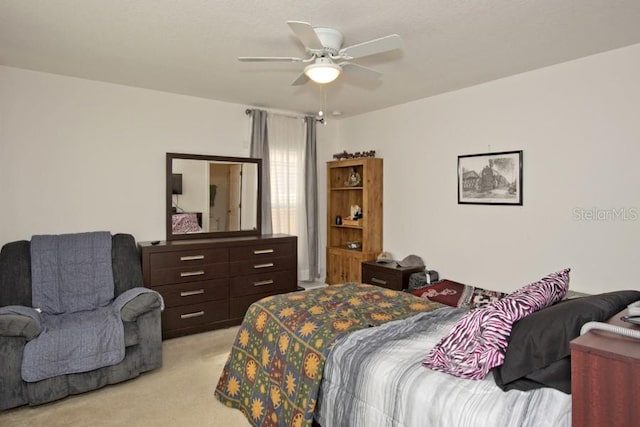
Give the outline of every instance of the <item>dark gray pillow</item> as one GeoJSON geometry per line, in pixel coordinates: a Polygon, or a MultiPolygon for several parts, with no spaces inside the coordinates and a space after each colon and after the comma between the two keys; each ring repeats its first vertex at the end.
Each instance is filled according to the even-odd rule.
{"type": "Polygon", "coordinates": [[[503,364],[494,370],[494,377],[496,384],[506,391],[512,389],[527,390],[544,387],[551,387],[567,393],[571,392],[570,371],[570,353],[569,342],[579,336],[581,327],[589,321],[604,321],[621,311],[629,304],[640,299],[640,291],[617,291],[574,299],[566,300],[532,314],[516,322],[513,326],[503,364]]]}

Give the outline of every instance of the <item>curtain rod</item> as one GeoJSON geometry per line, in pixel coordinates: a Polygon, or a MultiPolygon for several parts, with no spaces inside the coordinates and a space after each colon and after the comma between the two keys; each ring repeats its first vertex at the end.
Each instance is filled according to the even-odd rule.
{"type": "MultiPolygon", "coordinates": [[[[278,115],[287,117],[296,118],[300,118],[304,119],[306,117],[314,117],[311,115],[306,114],[286,113],[276,111],[264,110],[265,111],[270,114],[278,115]]],[[[246,109],[245,112],[246,115],[250,115],[253,109],[246,109]]]]}

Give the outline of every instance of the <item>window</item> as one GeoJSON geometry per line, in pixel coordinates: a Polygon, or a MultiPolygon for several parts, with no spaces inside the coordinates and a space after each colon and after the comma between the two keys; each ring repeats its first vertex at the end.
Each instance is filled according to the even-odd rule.
{"type": "Polygon", "coordinates": [[[273,232],[294,235],[298,236],[298,268],[299,278],[307,279],[309,270],[307,249],[307,237],[305,208],[304,179],[305,124],[304,119],[274,114],[269,114],[267,122],[269,145],[271,192],[271,208],[273,232]]]}

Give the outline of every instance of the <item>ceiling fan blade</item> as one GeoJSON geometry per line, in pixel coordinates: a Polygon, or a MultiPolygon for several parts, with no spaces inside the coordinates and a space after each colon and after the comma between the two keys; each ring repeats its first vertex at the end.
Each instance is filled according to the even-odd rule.
{"type": "Polygon", "coordinates": [[[341,67],[344,74],[358,78],[370,80],[377,80],[384,74],[377,71],[363,66],[347,62],[344,62],[338,65],[341,67]]]}
{"type": "Polygon", "coordinates": [[[295,86],[303,85],[309,81],[309,79],[307,75],[303,72],[292,82],[292,84],[290,85],[295,86]]]}
{"type": "Polygon", "coordinates": [[[339,51],[339,55],[345,59],[355,59],[402,48],[402,40],[400,36],[396,34],[372,40],[344,48],[339,51]]]}
{"type": "Polygon", "coordinates": [[[242,62],[302,62],[303,60],[302,58],[290,57],[238,57],[237,59],[242,62]]]}
{"type": "Polygon", "coordinates": [[[288,21],[287,23],[291,29],[301,41],[306,49],[320,50],[325,49],[321,41],[313,28],[309,23],[297,21],[288,21]]]}

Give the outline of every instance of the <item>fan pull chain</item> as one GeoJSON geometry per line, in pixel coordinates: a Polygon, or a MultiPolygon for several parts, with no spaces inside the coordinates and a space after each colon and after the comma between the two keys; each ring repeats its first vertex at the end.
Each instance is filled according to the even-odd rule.
{"type": "Polygon", "coordinates": [[[321,109],[318,114],[318,118],[317,120],[324,125],[325,124],[326,124],[325,118],[326,114],[326,94],[325,85],[320,85],[321,95],[321,109]]]}

